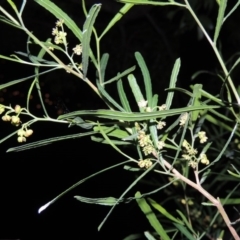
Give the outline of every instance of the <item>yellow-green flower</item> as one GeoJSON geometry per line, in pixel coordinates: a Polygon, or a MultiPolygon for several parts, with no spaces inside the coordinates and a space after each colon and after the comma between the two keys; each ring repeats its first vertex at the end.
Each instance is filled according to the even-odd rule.
{"type": "Polygon", "coordinates": [[[19,126],[21,122],[19,117],[17,116],[12,116],[11,121],[12,124],[16,126],[19,126]]]}
{"type": "Polygon", "coordinates": [[[18,139],[17,139],[19,143],[26,142],[26,138],[22,136],[19,136],[18,139]]]}
{"type": "Polygon", "coordinates": [[[158,141],[158,148],[159,150],[163,149],[163,148],[165,145],[166,144],[162,141],[158,141]]]}
{"type": "Polygon", "coordinates": [[[74,53],[77,55],[81,55],[82,51],[82,45],[80,44],[78,45],[76,45],[75,48],[73,48],[74,53]]]}
{"type": "Polygon", "coordinates": [[[206,142],[208,138],[206,136],[206,132],[202,131],[200,131],[199,133],[198,131],[198,136],[200,140],[200,143],[202,143],[206,142]]]}
{"type": "Polygon", "coordinates": [[[21,112],[21,108],[20,105],[16,105],[14,109],[15,110],[15,114],[16,112],[17,114],[21,112]]]}
{"type": "Polygon", "coordinates": [[[208,161],[206,154],[200,154],[200,159],[201,163],[202,163],[206,165],[210,164],[209,163],[209,159],[208,161]]]}
{"type": "Polygon", "coordinates": [[[144,147],[143,150],[144,154],[147,155],[152,154],[150,153],[154,152],[155,149],[154,148],[152,145],[148,145],[144,147]]]}
{"type": "Polygon", "coordinates": [[[7,115],[3,115],[5,116],[2,116],[2,120],[5,121],[11,121],[11,116],[7,115]]]}
{"type": "Polygon", "coordinates": [[[31,129],[27,129],[24,134],[25,137],[28,137],[32,135],[33,134],[33,130],[31,129]]]}
{"type": "Polygon", "coordinates": [[[0,104],[0,114],[2,114],[5,110],[5,109],[4,105],[0,104]]]}

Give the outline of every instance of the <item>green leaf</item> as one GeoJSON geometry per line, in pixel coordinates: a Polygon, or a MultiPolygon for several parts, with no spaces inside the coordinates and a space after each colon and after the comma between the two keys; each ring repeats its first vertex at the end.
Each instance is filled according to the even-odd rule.
{"type": "Polygon", "coordinates": [[[69,139],[73,139],[82,137],[92,135],[97,133],[93,131],[90,132],[84,133],[70,134],[72,135],[66,135],[58,137],[50,138],[43,140],[38,141],[27,144],[22,145],[17,147],[10,148],[6,151],[9,152],[18,152],[28,150],[34,148],[45,146],[51,144],[55,142],[61,141],[69,139]]]}
{"type": "Polygon", "coordinates": [[[135,195],[138,205],[142,211],[145,215],[151,225],[154,229],[159,235],[163,240],[170,240],[170,238],[167,233],[164,229],[149,205],[144,198],[140,198],[142,197],[139,191],[135,195]]]}
{"type": "MultiPolygon", "coordinates": [[[[109,144],[118,152],[122,155],[128,158],[128,159],[132,159],[133,160],[132,158],[120,150],[114,143],[107,135],[105,131],[103,129],[104,126],[101,126],[98,122],[98,127],[100,132],[108,144],[109,144]]],[[[107,131],[109,131],[108,129],[107,131]]]]}
{"type": "Polygon", "coordinates": [[[181,233],[186,236],[188,240],[196,240],[195,236],[194,238],[193,236],[184,226],[176,223],[173,223],[176,228],[178,228],[181,233]]]}
{"type": "Polygon", "coordinates": [[[101,59],[100,63],[100,67],[101,77],[99,77],[100,84],[103,84],[105,79],[105,73],[107,65],[109,59],[109,55],[108,53],[104,53],[101,59]]]}
{"type": "Polygon", "coordinates": [[[233,12],[237,9],[240,4],[240,1],[238,0],[237,2],[233,7],[228,13],[225,17],[223,21],[224,23],[227,19],[227,18],[231,16],[233,12]]]}
{"type": "Polygon", "coordinates": [[[117,87],[120,100],[122,105],[126,112],[131,112],[131,109],[126,95],[123,87],[122,80],[120,79],[117,83],[117,87]]]}
{"type": "Polygon", "coordinates": [[[200,106],[192,106],[181,108],[166,110],[159,111],[155,112],[133,113],[116,111],[110,110],[85,110],[77,111],[62,115],[57,118],[60,119],[65,119],[72,118],[78,116],[94,116],[98,118],[110,119],[114,120],[125,121],[133,122],[131,121],[141,121],[166,117],[177,115],[180,115],[181,113],[194,111],[199,110],[211,109],[215,108],[216,109],[221,107],[217,105],[202,105],[200,106]]]}
{"type": "Polygon", "coordinates": [[[81,180],[77,182],[67,189],[58,195],[53,199],[44,205],[39,208],[38,212],[39,214],[47,208],[58,200],[70,191],[72,190],[86,181],[94,177],[95,177],[100,174],[110,170],[114,168],[125,164],[130,162],[130,160],[128,160],[117,164],[101,170],[81,180]]]}
{"type": "Polygon", "coordinates": [[[146,94],[146,99],[148,102],[148,107],[149,105],[152,109],[152,87],[150,75],[148,69],[144,60],[142,56],[139,52],[135,52],[135,57],[141,70],[143,76],[145,88],[146,94]]]}
{"type": "MultiPolygon", "coordinates": [[[[177,77],[178,75],[181,63],[180,58],[178,58],[175,62],[172,72],[170,80],[170,84],[169,86],[170,90],[171,88],[175,88],[176,86],[177,77]]],[[[174,95],[174,91],[170,91],[167,96],[166,103],[166,109],[170,109],[172,102],[173,97],[174,95]]]]}
{"type": "MultiPolygon", "coordinates": [[[[16,84],[18,84],[27,80],[32,79],[37,76],[35,75],[31,75],[31,76],[15,80],[0,85],[0,90],[16,84]]],[[[52,69],[39,73],[38,76],[48,73],[55,70],[59,69],[59,67],[57,67],[52,69]]]]}
{"type": "Polygon", "coordinates": [[[105,99],[105,101],[107,101],[112,104],[112,106],[116,107],[119,110],[123,112],[125,112],[125,110],[113,99],[101,85],[97,80],[96,84],[98,88],[98,89],[101,94],[105,99]]]}
{"type": "Polygon", "coordinates": [[[82,69],[84,78],[86,78],[86,76],[88,68],[89,59],[90,49],[90,45],[91,35],[93,30],[93,26],[96,18],[100,10],[101,6],[101,4],[94,4],[91,8],[86,18],[86,20],[83,26],[83,30],[82,35],[83,35],[82,46],[82,69]]]}
{"type": "MultiPolygon", "coordinates": [[[[136,185],[139,181],[151,171],[152,171],[157,164],[157,162],[155,162],[151,167],[147,169],[138,177],[137,178],[137,179],[132,182],[128,187],[121,195],[118,200],[119,200],[118,202],[122,201],[123,197],[136,185]]],[[[108,213],[104,219],[101,223],[98,228],[98,230],[99,232],[101,228],[109,216],[111,214],[115,207],[115,204],[108,213]]]]}
{"type": "MultiPolygon", "coordinates": [[[[37,64],[46,63],[47,65],[55,65],[53,66],[60,65],[56,62],[52,61],[47,61],[47,60],[42,58],[42,57],[31,55],[29,54],[31,53],[26,53],[17,51],[14,53],[18,53],[16,54],[21,55],[29,58],[33,63],[37,64]]],[[[51,66],[47,66],[49,67],[51,66]]],[[[45,46],[45,43],[44,44],[45,46]]]]}
{"type": "MultiPolygon", "coordinates": [[[[93,141],[104,144],[108,144],[110,143],[103,138],[96,137],[92,136],[91,139],[93,141]]],[[[124,141],[115,140],[111,140],[114,145],[132,145],[132,143],[124,141]]]]}
{"type": "Polygon", "coordinates": [[[119,2],[124,3],[140,4],[147,5],[162,6],[166,6],[170,5],[182,7],[186,7],[184,6],[186,5],[178,3],[173,1],[171,2],[161,2],[159,1],[155,2],[157,1],[141,0],[118,0],[119,2]]]}
{"type": "MultiPolygon", "coordinates": [[[[201,104],[200,100],[201,98],[201,91],[200,91],[202,88],[202,84],[195,84],[193,90],[193,106],[200,106],[201,104]]],[[[200,112],[201,111],[193,111],[191,115],[191,120],[194,125],[197,120],[200,112]]]]}
{"type": "Polygon", "coordinates": [[[196,233],[193,229],[191,225],[188,221],[184,214],[179,210],[176,210],[182,219],[183,221],[190,231],[196,235],[198,235],[196,233]]]}
{"type": "Polygon", "coordinates": [[[148,200],[153,207],[157,210],[163,215],[172,221],[183,225],[184,223],[180,220],[176,218],[172,215],[164,208],[161,205],[150,198],[148,198],[148,200]]]}
{"type": "Polygon", "coordinates": [[[64,24],[69,28],[78,39],[81,43],[83,38],[82,32],[78,27],[74,21],[63,11],[56,5],[52,2],[49,0],[35,0],[35,2],[36,2],[43,7],[48,11],[52,13],[57,19],[62,19],[64,20],[64,24]]]}
{"type": "Polygon", "coordinates": [[[78,117],[74,118],[73,121],[72,119],[70,124],[69,127],[70,127],[75,125],[84,129],[88,129],[86,130],[93,128],[93,125],[95,125],[95,123],[91,123],[85,122],[82,118],[78,117]]]}
{"type": "MultiPolygon", "coordinates": [[[[13,27],[15,27],[22,30],[22,26],[18,25],[17,24],[17,23],[11,21],[13,20],[8,20],[5,16],[1,15],[0,16],[0,21],[5,23],[13,27]]],[[[0,5],[0,12],[2,10],[0,5]]],[[[16,19],[15,21],[17,22],[16,19]]]]}
{"type": "MultiPolygon", "coordinates": [[[[45,9],[53,14],[56,18],[65,20],[64,21],[64,24],[68,27],[77,38],[81,44],[82,42],[83,44],[83,34],[79,27],[76,24],[69,16],[56,5],[52,2],[49,0],[35,0],[38,4],[45,8],[45,9]]],[[[92,60],[96,67],[96,60],[90,48],[90,56],[92,60]]],[[[83,51],[85,51],[84,48],[83,51]]]]}
{"type": "Polygon", "coordinates": [[[240,174],[233,173],[232,171],[228,170],[227,170],[229,174],[237,178],[240,178],[240,174]]]}
{"type": "Polygon", "coordinates": [[[18,13],[18,10],[15,4],[12,0],[7,0],[7,1],[11,6],[15,12],[16,13],[18,13]]]}
{"type": "Polygon", "coordinates": [[[223,24],[224,16],[227,4],[227,0],[221,0],[220,3],[218,14],[217,21],[215,29],[214,38],[214,44],[216,45],[217,40],[219,36],[220,31],[223,24]]]}
{"type": "MultiPolygon", "coordinates": [[[[114,127],[101,126],[101,130],[102,130],[109,136],[115,137],[121,139],[129,136],[128,132],[120,129],[113,126],[114,127]]],[[[100,132],[100,130],[99,126],[95,126],[94,129],[95,132],[100,132]]]]}
{"type": "MultiPolygon", "coordinates": [[[[222,128],[231,132],[232,132],[232,128],[231,125],[227,124],[222,121],[220,121],[217,119],[208,114],[207,114],[205,118],[207,118],[205,119],[209,121],[209,122],[214,124],[220,128],[222,128]]],[[[235,134],[239,137],[240,137],[240,132],[238,131],[237,130],[235,134]]]]}
{"type": "MultiPolygon", "coordinates": [[[[128,78],[129,84],[131,88],[134,95],[135,99],[137,103],[137,104],[143,100],[145,100],[145,98],[143,96],[141,91],[135,78],[133,74],[129,74],[131,75],[128,75],[128,78]]],[[[144,109],[144,107],[139,107],[140,111],[143,112],[144,112],[145,107],[144,109]]]]}
{"type": "Polygon", "coordinates": [[[133,71],[134,71],[136,67],[134,66],[132,66],[132,67],[128,69],[121,73],[120,73],[116,76],[104,82],[103,85],[105,85],[113,82],[118,80],[126,75],[127,75],[133,71]]]}
{"type": "Polygon", "coordinates": [[[158,104],[158,95],[156,94],[155,93],[152,99],[152,107],[153,111],[156,111],[156,107],[158,104]]]}
{"type": "Polygon", "coordinates": [[[100,198],[88,198],[80,196],[74,196],[74,198],[81,202],[87,203],[90,204],[95,204],[107,206],[111,206],[115,205],[119,203],[117,198],[112,197],[100,198]]]}
{"type": "Polygon", "coordinates": [[[128,12],[134,5],[132,4],[126,3],[118,12],[109,23],[99,38],[99,40],[113,27],[116,23],[117,22],[124,16],[124,14],[128,12]]]}
{"type": "MultiPolygon", "coordinates": [[[[239,205],[240,203],[240,198],[230,198],[226,199],[224,198],[220,198],[220,200],[223,204],[224,202],[224,205],[239,205]]],[[[214,206],[214,204],[210,202],[203,202],[202,205],[209,206],[214,206]]]]}

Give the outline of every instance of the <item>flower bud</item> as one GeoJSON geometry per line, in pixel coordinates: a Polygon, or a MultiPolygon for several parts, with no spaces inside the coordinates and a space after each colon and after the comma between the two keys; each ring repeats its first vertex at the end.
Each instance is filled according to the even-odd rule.
{"type": "Polygon", "coordinates": [[[5,121],[11,121],[11,116],[7,115],[3,115],[5,116],[2,116],[2,120],[5,121]]]}
{"type": "Polygon", "coordinates": [[[19,143],[26,142],[26,138],[22,136],[19,136],[17,140],[19,143]]]}
{"type": "Polygon", "coordinates": [[[14,109],[16,111],[14,112],[18,114],[19,112],[20,114],[21,109],[20,105],[16,105],[14,109]]]}
{"type": "Polygon", "coordinates": [[[19,129],[21,130],[18,130],[17,134],[19,135],[17,136],[24,136],[25,135],[25,131],[23,129],[19,129]]]}
{"type": "Polygon", "coordinates": [[[33,130],[32,129],[28,129],[28,131],[27,129],[24,135],[26,137],[28,137],[32,135],[33,134],[33,130]]]}
{"type": "Polygon", "coordinates": [[[20,122],[20,118],[17,116],[12,116],[11,123],[16,126],[19,126],[20,122]]]}

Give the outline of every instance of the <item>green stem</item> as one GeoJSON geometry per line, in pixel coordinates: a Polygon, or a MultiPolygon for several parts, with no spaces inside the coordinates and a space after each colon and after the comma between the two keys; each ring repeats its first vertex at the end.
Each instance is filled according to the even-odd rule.
{"type": "MultiPolygon", "coordinates": [[[[26,28],[22,28],[26,33],[28,35],[40,46],[57,62],[60,66],[68,72],[69,72],[81,79],[83,79],[83,76],[81,72],[77,72],[75,71],[71,68],[66,65],[54,54],[53,54],[51,50],[50,50],[37,38],[27,29],[26,28]]],[[[85,78],[84,82],[86,82],[98,96],[102,99],[102,98],[97,88],[96,87],[89,79],[85,78]]]]}
{"type": "Polygon", "coordinates": [[[15,23],[15,25],[19,26],[20,27],[21,26],[19,22],[8,13],[5,9],[0,6],[0,11],[2,11],[11,21],[15,23]]]}
{"type": "Polygon", "coordinates": [[[206,31],[196,15],[188,2],[188,0],[184,0],[186,4],[186,7],[189,11],[197,23],[200,28],[203,32],[205,36],[210,44],[221,66],[226,77],[230,86],[237,101],[240,106],[240,99],[237,91],[234,84],[224,63],[222,57],[221,57],[219,52],[216,46],[206,31]]]}

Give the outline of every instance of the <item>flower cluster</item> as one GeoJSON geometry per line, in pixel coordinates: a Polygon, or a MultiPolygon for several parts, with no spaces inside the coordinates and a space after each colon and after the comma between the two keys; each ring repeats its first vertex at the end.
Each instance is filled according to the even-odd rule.
{"type": "MultiPolygon", "coordinates": [[[[183,154],[182,156],[184,159],[189,161],[189,166],[196,168],[197,165],[199,161],[203,164],[208,165],[209,163],[209,161],[205,153],[201,153],[198,158],[196,156],[198,152],[198,151],[191,146],[185,139],[182,144],[182,145],[185,149],[186,154],[183,154]]],[[[200,140],[200,143],[203,143],[207,141],[206,133],[204,132],[200,132],[199,131],[198,136],[200,140]]]]}
{"type": "Polygon", "coordinates": [[[185,125],[186,122],[188,118],[188,113],[183,113],[180,117],[180,119],[179,123],[180,121],[179,125],[181,126],[185,125]]]}
{"type": "MultiPolygon", "coordinates": [[[[2,114],[5,110],[5,108],[10,109],[10,110],[6,112],[4,116],[2,116],[2,120],[6,122],[11,122],[11,124],[17,127],[21,125],[21,121],[19,116],[21,113],[23,109],[18,105],[17,104],[13,110],[11,107],[5,107],[5,106],[0,104],[0,114],[2,114]],[[15,113],[17,115],[14,115],[10,116],[11,113],[15,113]]],[[[27,127],[23,125],[23,127],[17,132],[18,138],[17,137],[18,142],[26,142],[26,137],[28,137],[33,134],[33,130],[29,129],[27,129],[27,127]]]]}
{"type": "MultiPolygon", "coordinates": [[[[142,148],[145,155],[148,155],[156,152],[156,151],[153,144],[149,134],[146,134],[145,130],[140,128],[139,124],[137,123],[135,123],[135,126],[138,132],[138,136],[137,136],[139,144],[142,148]]],[[[161,150],[165,145],[166,144],[162,141],[158,141],[158,150],[161,150]]]]}
{"type": "Polygon", "coordinates": [[[74,53],[74,54],[79,55],[81,55],[82,51],[82,46],[83,45],[79,44],[77,45],[72,49],[74,53]]]}
{"type": "Polygon", "coordinates": [[[23,128],[19,130],[17,134],[18,134],[18,139],[17,139],[19,143],[26,142],[26,137],[28,137],[32,135],[33,134],[33,130],[29,129],[25,129],[25,131],[23,128]]]}
{"type": "MultiPolygon", "coordinates": [[[[143,99],[139,101],[138,104],[139,107],[144,109],[145,112],[152,112],[153,109],[150,107],[146,105],[148,105],[148,101],[147,101],[143,99]]],[[[156,108],[160,111],[165,110],[166,108],[166,104],[162,104],[161,106],[157,106],[154,108],[156,108]]]]}
{"type": "Polygon", "coordinates": [[[63,25],[64,21],[65,20],[61,19],[56,22],[56,26],[52,31],[52,35],[54,35],[55,36],[54,41],[57,44],[62,44],[67,45],[66,38],[67,33],[65,32],[64,31],[63,25]],[[60,28],[61,30],[58,29],[60,28]]]}
{"type": "Polygon", "coordinates": [[[147,158],[149,159],[141,160],[143,159],[139,160],[138,165],[140,168],[146,168],[147,169],[151,167],[152,166],[152,162],[151,159],[147,158]]]}
{"type": "MultiPolygon", "coordinates": [[[[2,120],[8,122],[12,121],[11,122],[11,124],[18,127],[21,123],[19,116],[19,115],[21,112],[21,107],[18,105],[16,105],[14,109],[15,110],[11,110],[7,112],[6,112],[4,116],[2,116],[2,120]],[[9,113],[13,113],[12,112],[16,113],[16,115],[10,116],[9,113]]],[[[0,114],[1,114],[5,111],[5,107],[4,105],[0,105],[0,114]]]]}
{"type": "Polygon", "coordinates": [[[200,140],[200,143],[205,143],[206,142],[208,138],[206,136],[206,132],[202,131],[200,131],[199,133],[198,131],[198,136],[200,140]]]}

